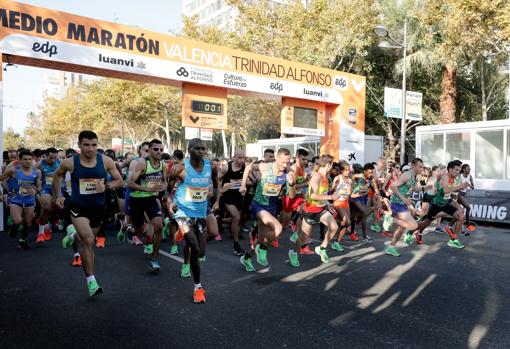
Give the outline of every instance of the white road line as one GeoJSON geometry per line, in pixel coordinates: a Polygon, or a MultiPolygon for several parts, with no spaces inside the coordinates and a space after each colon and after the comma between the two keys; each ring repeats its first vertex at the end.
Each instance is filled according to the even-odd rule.
{"type": "Polygon", "coordinates": [[[167,257],[175,260],[181,263],[185,262],[184,261],[184,259],[170,254],[164,251],[161,251],[160,249],[159,253],[167,257]]]}

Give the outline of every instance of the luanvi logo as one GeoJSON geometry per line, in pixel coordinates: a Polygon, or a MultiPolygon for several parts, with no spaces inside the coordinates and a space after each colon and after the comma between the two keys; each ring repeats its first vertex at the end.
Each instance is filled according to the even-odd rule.
{"type": "Polygon", "coordinates": [[[40,52],[46,54],[50,57],[54,55],[58,54],[57,46],[55,45],[50,45],[50,41],[46,41],[48,42],[42,44],[38,42],[34,42],[32,48],[33,52],[40,52]]]}
{"type": "Polygon", "coordinates": [[[283,84],[282,84],[279,82],[274,82],[270,84],[270,88],[271,90],[275,90],[280,93],[283,91],[283,84]]]}
{"type": "Polygon", "coordinates": [[[99,54],[99,61],[104,63],[129,67],[134,67],[134,60],[132,59],[124,59],[112,57],[104,56],[101,54],[99,54]]]}
{"type": "Polygon", "coordinates": [[[177,75],[180,76],[188,77],[189,75],[188,71],[183,67],[180,67],[176,72],[177,75]]]}

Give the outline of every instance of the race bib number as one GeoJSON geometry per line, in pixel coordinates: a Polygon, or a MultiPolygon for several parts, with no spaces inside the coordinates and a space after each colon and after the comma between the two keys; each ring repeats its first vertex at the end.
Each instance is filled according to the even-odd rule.
{"type": "Polygon", "coordinates": [[[46,186],[52,186],[53,184],[53,176],[46,176],[45,178],[45,182],[46,186]]]}
{"type": "Polygon", "coordinates": [[[31,189],[29,186],[20,186],[19,189],[19,195],[26,196],[27,196],[32,194],[31,189]]]}
{"type": "Polygon", "coordinates": [[[240,189],[241,185],[241,180],[230,180],[230,189],[238,189],[236,190],[240,189]]]}
{"type": "Polygon", "coordinates": [[[207,196],[209,189],[208,187],[187,187],[186,192],[185,200],[189,202],[203,202],[207,200],[207,196]]]}
{"type": "Polygon", "coordinates": [[[278,196],[281,190],[282,186],[281,184],[265,183],[264,187],[263,188],[263,194],[264,196],[273,197],[278,196]]]}
{"type": "Polygon", "coordinates": [[[79,185],[80,195],[84,195],[97,194],[97,185],[103,181],[103,179],[79,179],[79,185]]]}

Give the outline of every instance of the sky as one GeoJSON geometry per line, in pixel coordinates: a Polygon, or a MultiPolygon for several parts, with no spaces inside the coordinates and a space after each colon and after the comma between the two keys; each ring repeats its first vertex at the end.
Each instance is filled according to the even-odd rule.
{"type": "MultiPolygon", "coordinates": [[[[19,2],[94,18],[107,21],[113,21],[123,24],[143,27],[149,30],[162,33],[178,33],[182,27],[181,13],[182,7],[182,0],[148,0],[144,1],[134,0],[17,0],[19,2]]],[[[12,127],[17,133],[22,133],[27,124],[26,115],[31,111],[37,111],[41,100],[44,77],[48,74],[49,70],[24,66],[8,67],[3,73],[3,101],[4,115],[3,130],[12,127]]]]}

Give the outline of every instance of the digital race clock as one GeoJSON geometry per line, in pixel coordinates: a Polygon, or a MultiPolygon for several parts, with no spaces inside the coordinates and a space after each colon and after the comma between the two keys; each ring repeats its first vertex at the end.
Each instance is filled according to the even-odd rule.
{"type": "Polygon", "coordinates": [[[223,113],[223,104],[219,103],[208,102],[196,100],[192,100],[192,112],[209,114],[222,115],[223,113]]]}

